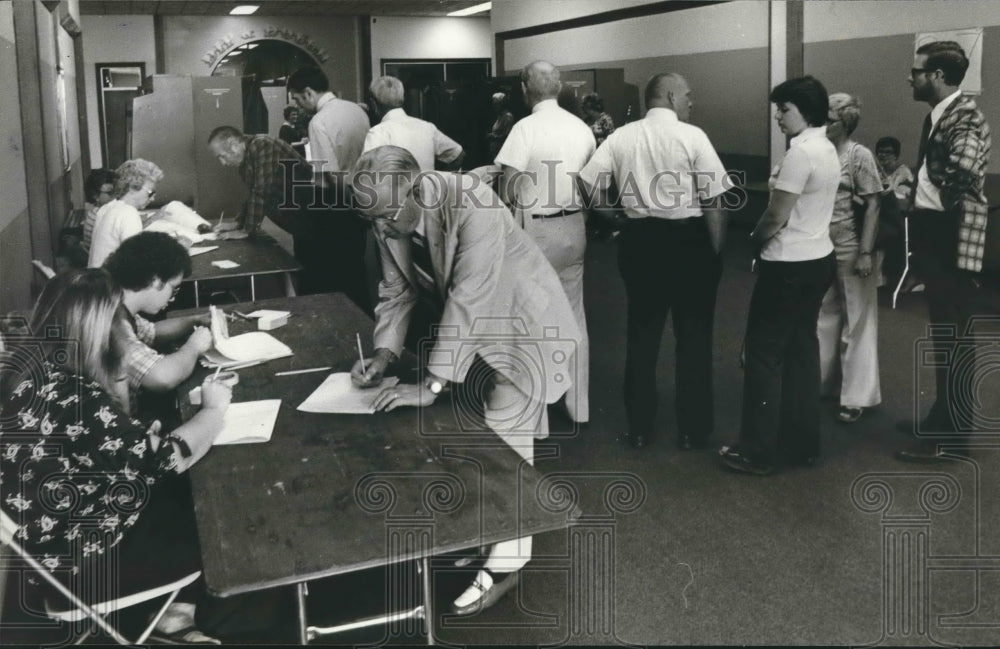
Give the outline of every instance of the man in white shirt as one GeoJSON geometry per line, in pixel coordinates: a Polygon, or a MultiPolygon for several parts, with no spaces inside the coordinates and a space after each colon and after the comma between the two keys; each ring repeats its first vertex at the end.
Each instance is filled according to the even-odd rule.
{"type": "Polygon", "coordinates": [[[576,183],[576,176],[594,152],[596,145],[592,131],[581,119],[558,106],[557,99],[561,86],[558,69],[548,62],[536,60],[522,70],[522,87],[532,114],[514,124],[495,161],[502,168],[501,195],[512,208],[515,219],[536,242],[557,273],[576,316],[580,331],[574,387],[565,395],[568,415],[578,424],[589,421],[589,347],[583,297],[584,256],[586,245],[585,219],[576,183]]]}
{"type": "Polygon", "coordinates": [[[366,226],[348,207],[344,196],[345,176],[360,156],[369,126],[368,116],[356,103],[339,99],[330,91],[328,78],[320,68],[306,66],[289,75],[287,85],[291,98],[301,108],[315,112],[309,123],[309,143],[316,184],[324,189],[323,208],[309,208],[302,211],[313,218],[303,218],[301,240],[313,244],[295,252],[306,268],[308,292],[343,291],[363,309],[370,312],[371,302],[366,279],[365,246],[366,226]]]}
{"type": "Polygon", "coordinates": [[[433,171],[435,167],[435,160],[450,168],[458,169],[465,154],[461,145],[440,131],[433,123],[409,115],[403,110],[404,96],[404,87],[400,79],[390,76],[383,76],[374,80],[369,87],[369,92],[381,121],[370,129],[365,139],[363,150],[368,151],[383,145],[399,146],[412,154],[420,166],[421,171],[433,171]]]}
{"type": "Polygon", "coordinates": [[[688,83],[679,74],[667,73],[654,76],[645,89],[646,118],[627,124],[610,134],[579,175],[589,190],[601,193],[597,205],[608,205],[607,191],[613,178],[620,194],[620,204],[627,218],[619,240],[619,267],[626,289],[628,310],[625,391],[629,443],[636,448],[644,447],[652,435],[657,403],[656,364],[663,328],[671,308],[677,346],[676,375],[676,409],[680,449],[704,448],[713,429],[712,338],[716,293],[721,273],[721,254],[727,221],[717,199],[728,187],[725,170],[704,131],[687,123],[692,105],[688,83]]]}

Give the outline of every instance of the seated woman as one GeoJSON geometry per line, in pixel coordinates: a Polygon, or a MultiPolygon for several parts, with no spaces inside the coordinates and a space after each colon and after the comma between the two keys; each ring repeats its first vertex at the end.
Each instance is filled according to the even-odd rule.
{"type": "Polygon", "coordinates": [[[124,162],[116,171],[118,178],[115,187],[115,199],[103,206],[96,214],[87,267],[100,267],[109,255],[116,250],[122,241],[142,231],[143,225],[139,211],[147,206],[155,194],[157,184],[163,177],[163,172],[156,164],[143,159],[135,159],[124,162]]]}
{"type": "MultiPolygon", "coordinates": [[[[16,538],[58,579],[88,604],[115,599],[163,585],[200,570],[200,553],[191,503],[180,496],[176,475],[187,470],[207,453],[220,430],[231,396],[230,387],[207,379],[202,386],[202,408],[188,422],[172,431],[162,430],[159,421],[144,422],[130,416],[118,350],[111,329],[122,300],[122,291],[103,269],[71,270],[48,281],[30,319],[30,330],[45,342],[39,355],[37,345],[20,353],[24,372],[4,386],[0,412],[0,475],[5,493],[0,505],[18,527],[16,538]]],[[[156,627],[159,632],[190,641],[213,641],[194,629],[195,606],[176,602],[156,627]]],[[[199,623],[213,623],[219,601],[198,592],[199,623]]],[[[31,588],[26,595],[36,602],[46,594],[31,588]]],[[[20,354],[15,347],[5,353],[20,354]]]]}
{"type": "Polygon", "coordinates": [[[105,205],[111,202],[115,197],[115,189],[118,177],[114,171],[104,168],[99,168],[91,171],[84,182],[85,206],[85,213],[82,225],[82,240],[81,245],[89,256],[93,237],[93,233],[98,211],[105,205]]]}

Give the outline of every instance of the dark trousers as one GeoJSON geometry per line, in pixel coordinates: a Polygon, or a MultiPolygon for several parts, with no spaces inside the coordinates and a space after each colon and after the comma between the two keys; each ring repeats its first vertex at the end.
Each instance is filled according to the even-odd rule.
{"type": "Polygon", "coordinates": [[[619,239],[619,269],[625,285],[627,301],[627,339],[624,389],[629,432],[634,435],[652,435],[657,406],[656,367],[664,325],[671,310],[676,346],[675,401],[679,434],[690,436],[695,441],[703,441],[711,434],[714,424],[713,403],[712,341],[716,293],[721,274],[721,259],[712,248],[704,221],[700,218],[671,221],[648,218],[628,221],[619,239]]]}
{"type": "Polygon", "coordinates": [[[963,444],[969,442],[969,435],[984,428],[977,408],[985,395],[977,394],[980,372],[976,371],[977,349],[982,347],[981,335],[987,328],[995,339],[1000,292],[993,277],[957,269],[956,264],[957,237],[959,214],[916,209],[910,216],[910,237],[913,266],[924,282],[930,328],[928,339],[934,355],[918,355],[916,362],[924,363],[934,358],[936,397],[927,417],[919,426],[919,433],[938,441],[963,444]],[[972,324],[975,317],[980,322],[972,324]]]}
{"type": "Polygon", "coordinates": [[[818,456],[820,444],[820,370],[817,319],[823,297],[832,283],[836,268],[835,256],[831,254],[821,259],[797,262],[760,261],[758,278],[752,295],[747,324],[742,424],[739,444],[743,452],[754,461],[775,464],[780,459],[795,460],[818,456]]]}
{"type": "Polygon", "coordinates": [[[303,294],[343,292],[363,310],[370,313],[372,308],[368,286],[365,259],[367,224],[349,208],[317,209],[301,211],[301,223],[294,236],[294,255],[304,269],[300,272],[299,292],[303,294]]]}

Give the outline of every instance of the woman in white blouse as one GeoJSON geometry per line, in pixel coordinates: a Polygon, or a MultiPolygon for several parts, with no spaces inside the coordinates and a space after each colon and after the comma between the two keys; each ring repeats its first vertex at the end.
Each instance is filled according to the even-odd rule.
{"type": "Polygon", "coordinates": [[[116,171],[118,178],[115,187],[116,199],[103,206],[98,212],[95,220],[88,262],[88,267],[100,267],[108,256],[117,249],[122,241],[142,231],[143,225],[139,211],[147,206],[155,195],[157,183],[163,178],[163,172],[156,164],[143,159],[134,159],[124,162],[116,171]]]}
{"type": "Polygon", "coordinates": [[[787,80],[773,89],[769,99],[777,105],[775,117],[781,130],[792,137],[788,152],[772,173],[769,184],[771,191],[769,203],[750,238],[761,246],[758,261],[759,274],[751,299],[745,342],[746,358],[742,420],[739,443],[719,449],[722,461],[730,470],[767,476],[782,464],[813,464],[819,453],[820,403],[819,349],[816,326],[822,298],[832,283],[835,272],[835,261],[829,229],[840,173],[837,151],[824,130],[830,103],[824,85],[810,76],[787,80]]]}

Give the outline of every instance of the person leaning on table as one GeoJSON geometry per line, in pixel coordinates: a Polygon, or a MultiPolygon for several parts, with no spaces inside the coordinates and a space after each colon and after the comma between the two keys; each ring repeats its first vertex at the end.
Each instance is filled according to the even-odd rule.
{"type": "MultiPolygon", "coordinates": [[[[381,390],[374,402],[376,410],[430,405],[449,383],[480,375],[472,366],[484,362],[492,372],[484,406],[486,424],[528,463],[533,463],[533,439],[548,436],[547,404],[556,402],[571,386],[566,377],[571,367],[573,351],[561,355],[562,341],[576,341],[579,335],[577,322],[557,275],[536,244],[516,223],[497,195],[484,183],[471,176],[432,172],[421,173],[415,157],[401,147],[383,146],[362,154],[351,175],[356,210],[372,223],[381,255],[383,278],[380,284],[374,336],[375,357],[356,362],[351,377],[359,387],[378,386],[388,365],[401,353],[414,307],[419,299],[438,304],[440,329],[455,334],[435,340],[427,359],[452,359],[430,365],[423,384],[401,385],[381,390]],[[505,330],[480,325],[507,321],[521,324],[520,334],[503,343],[505,330]],[[530,354],[545,375],[538,377],[508,359],[530,354]],[[551,350],[544,339],[558,335],[551,350]]],[[[531,536],[495,544],[473,583],[452,603],[453,613],[469,615],[492,605],[518,581],[517,572],[531,558],[531,536]]]]}
{"type": "Polygon", "coordinates": [[[836,263],[829,231],[840,174],[840,165],[835,147],[827,137],[825,128],[829,107],[828,92],[817,79],[808,76],[786,80],[772,90],[769,99],[776,104],[775,118],[782,132],[792,137],[787,153],[771,174],[769,203],[750,237],[760,246],[758,277],[753,291],[747,321],[745,345],[746,352],[741,429],[738,443],[720,448],[722,462],[733,471],[761,475],[771,474],[780,463],[812,464],[819,454],[820,412],[819,350],[816,322],[823,297],[833,281],[836,263]]]}
{"type": "MultiPolygon", "coordinates": [[[[112,326],[122,302],[122,291],[105,270],[70,270],[49,280],[36,304],[29,325],[46,357],[41,358],[26,350],[37,362],[5,386],[0,412],[0,471],[5,493],[0,505],[17,525],[16,539],[58,579],[88,603],[122,597],[166,584],[202,569],[193,509],[175,498],[169,486],[173,477],[189,469],[208,452],[221,427],[232,394],[229,386],[207,379],[202,385],[202,408],[188,421],[172,431],[163,430],[159,421],[140,421],[129,412],[127,389],[112,326]],[[117,569],[117,582],[106,582],[111,561],[117,569]]],[[[219,643],[202,632],[213,632],[243,601],[212,599],[196,581],[194,592],[185,590],[157,626],[156,634],[177,641],[219,643]]],[[[26,595],[37,600],[47,593],[31,588],[26,595]]]]}

